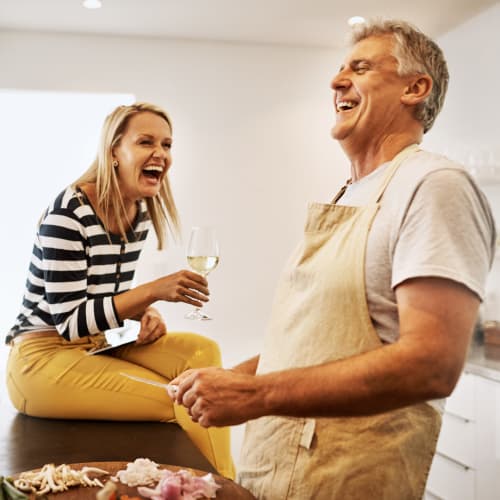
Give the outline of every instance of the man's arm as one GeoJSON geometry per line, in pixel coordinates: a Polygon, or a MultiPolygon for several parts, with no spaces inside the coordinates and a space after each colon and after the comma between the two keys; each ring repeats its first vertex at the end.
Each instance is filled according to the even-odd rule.
{"type": "Polygon", "coordinates": [[[434,278],[419,278],[402,283],[396,291],[400,323],[400,339],[395,343],[354,357],[323,365],[262,376],[263,391],[266,395],[265,410],[274,414],[304,416],[343,416],[366,415],[389,410],[419,402],[448,396],[452,391],[462,370],[478,310],[479,299],[465,287],[449,280],[434,278]]]}
{"type": "Polygon", "coordinates": [[[204,369],[187,372],[176,379],[180,386],[176,401],[185,405],[195,421],[205,426],[238,424],[264,415],[278,415],[312,417],[323,416],[356,416],[373,414],[432,399],[446,397],[451,393],[462,370],[478,310],[479,300],[476,295],[463,286],[450,280],[438,278],[419,278],[406,281],[397,287],[396,292],[400,323],[400,338],[397,342],[363,354],[317,366],[294,369],[254,376],[217,369],[204,369]]]}

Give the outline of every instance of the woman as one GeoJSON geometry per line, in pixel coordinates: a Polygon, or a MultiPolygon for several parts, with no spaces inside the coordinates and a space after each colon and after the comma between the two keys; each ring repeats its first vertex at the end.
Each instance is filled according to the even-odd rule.
{"type": "Polygon", "coordinates": [[[154,228],[160,250],[164,245],[167,226],[175,235],[178,231],[178,219],[167,176],[171,161],[172,129],[169,117],[162,109],[148,103],[137,103],[129,106],[120,106],[108,116],[104,124],[96,160],[82,177],[60,194],[43,215],[37,232],[21,312],[5,341],[12,346],[9,357],[7,385],[11,401],[19,412],[38,417],[86,419],[176,421],[220,473],[231,478],[234,472],[230,454],[228,429],[204,429],[192,421],[184,408],[173,404],[165,391],[126,379],[121,372],[167,382],[188,368],[221,365],[217,343],[198,335],[186,333],[166,333],[166,324],[151,304],[159,300],[182,302],[199,307],[208,300],[207,281],[201,276],[186,269],[130,289],[137,262],[150,226],[154,228]],[[139,339],[133,344],[118,348],[110,355],[87,356],[88,352],[104,343],[104,330],[120,326],[126,318],[140,320],[139,339]]]}

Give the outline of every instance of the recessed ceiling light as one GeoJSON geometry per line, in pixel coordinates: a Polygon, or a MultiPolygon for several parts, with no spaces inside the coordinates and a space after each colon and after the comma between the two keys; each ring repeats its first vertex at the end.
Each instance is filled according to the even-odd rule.
{"type": "Polygon", "coordinates": [[[365,18],[364,18],[360,16],[353,16],[348,19],[348,24],[351,26],[353,26],[357,24],[362,24],[366,22],[365,18]]]}
{"type": "Polygon", "coordinates": [[[101,0],[83,0],[82,2],[82,6],[88,9],[97,9],[102,7],[102,3],[101,0]]]}

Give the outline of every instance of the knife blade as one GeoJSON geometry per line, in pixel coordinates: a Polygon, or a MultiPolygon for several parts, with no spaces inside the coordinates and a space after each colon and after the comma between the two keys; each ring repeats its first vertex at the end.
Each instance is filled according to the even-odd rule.
{"type": "Polygon", "coordinates": [[[130,379],[143,383],[159,387],[166,389],[170,389],[170,390],[175,393],[178,389],[178,385],[166,384],[153,380],[140,377],[122,372],[120,372],[120,375],[124,376],[130,379]]]}

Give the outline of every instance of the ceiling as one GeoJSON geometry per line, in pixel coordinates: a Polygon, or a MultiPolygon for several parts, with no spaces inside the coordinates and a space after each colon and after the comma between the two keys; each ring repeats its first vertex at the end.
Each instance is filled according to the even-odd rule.
{"type": "Polygon", "coordinates": [[[237,42],[266,43],[299,46],[337,47],[343,44],[348,30],[347,19],[352,16],[401,18],[412,22],[432,37],[438,37],[497,2],[497,0],[419,0],[415,1],[389,0],[351,0],[342,2],[338,0],[103,0],[103,8],[95,10],[84,9],[81,5],[81,0],[0,0],[0,29],[49,31],[56,32],[158,37],[237,42]]]}

